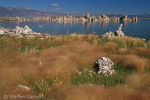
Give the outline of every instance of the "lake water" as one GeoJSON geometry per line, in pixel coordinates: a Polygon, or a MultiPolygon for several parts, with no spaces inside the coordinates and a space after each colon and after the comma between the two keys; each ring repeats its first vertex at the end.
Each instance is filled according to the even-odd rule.
{"type": "MultiPolygon", "coordinates": [[[[91,23],[87,22],[83,23],[79,22],[49,22],[43,21],[35,22],[29,21],[31,22],[18,22],[20,23],[14,22],[0,22],[0,26],[7,28],[15,28],[15,26],[18,26],[25,27],[23,26],[28,25],[33,31],[37,32],[53,34],[53,33],[58,34],[74,33],[75,32],[85,34],[90,34],[94,32],[96,32],[96,34],[101,35],[111,30],[113,32],[115,32],[118,28],[118,26],[122,23],[120,22],[104,22],[100,23],[100,22],[91,23]],[[42,25],[42,27],[41,28],[38,26],[42,25]]],[[[124,35],[130,36],[142,38],[144,38],[148,40],[150,40],[150,19],[141,19],[137,22],[129,22],[123,23],[123,26],[122,31],[126,34],[124,35]]]]}

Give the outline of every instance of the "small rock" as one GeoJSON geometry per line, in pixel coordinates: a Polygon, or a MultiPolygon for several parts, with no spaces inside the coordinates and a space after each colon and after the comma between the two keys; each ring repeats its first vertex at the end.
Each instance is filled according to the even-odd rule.
{"type": "Polygon", "coordinates": [[[26,86],[24,86],[20,84],[18,86],[19,89],[28,91],[29,93],[30,89],[30,88],[26,86]]]}
{"type": "Polygon", "coordinates": [[[81,72],[77,70],[76,69],[76,73],[80,75],[83,73],[81,72]]]}
{"type": "Polygon", "coordinates": [[[3,35],[4,33],[4,31],[2,30],[0,30],[0,35],[3,35]]]}

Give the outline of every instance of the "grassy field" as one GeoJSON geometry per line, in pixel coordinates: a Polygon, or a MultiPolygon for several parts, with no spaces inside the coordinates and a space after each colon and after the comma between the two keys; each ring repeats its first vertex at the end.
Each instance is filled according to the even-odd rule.
{"type": "MultiPolygon", "coordinates": [[[[19,38],[8,38],[4,36],[0,36],[0,98],[3,100],[3,95],[32,95],[41,96],[44,98],[31,98],[34,100],[97,100],[149,100],[150,96],[150,42],[147,42],[147,48],[144,47],[144,41],[136,38],[127,37],[117,38],[107,38],[101,39],[95,35],[84,35],[86,36],[78,35],[71,36],[69,35],[65,35],[60,37],[54,36],[51,38],[42,40],[37,37],[33,39],[19,38]],[[115,64],[113,68],[116,72],[116,74],[111,76],[106,76],[98,74],[91,73],[88,71],[95,71],[94,66],[95,62],[103,56],[111,59],[115,64]],[[23,90],[17,87],[19,84],[27,86],[32,90],[29,91],[23,90]]],[[[21,98],[17,98],[17,100],[22,100],[21,98]]]]}

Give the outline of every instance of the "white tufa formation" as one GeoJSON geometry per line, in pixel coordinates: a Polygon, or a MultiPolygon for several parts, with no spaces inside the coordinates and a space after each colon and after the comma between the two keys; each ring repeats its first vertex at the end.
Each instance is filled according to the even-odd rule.
{"type": "Polygon", "coordinates": [[[26,24],[24,27],[24,28],[17,26],[16,25],[15,29],[13,29],[16,35],[36,35],[41,33],[37,33],[33,31],[32,32],[32,28],[31,30],[26,24]]]}
{"type": "Polygon", "coordinates": [[[2,30],[0,30],[0,35],[4,34],[4,31],[2,30]]]}
{"type": "Polygon", "coordinates": [[[116,30],[115,35],[116,36],[120,37],[124,37],[124,33],[122,32],[122,28],[123,24],[121,24],[118,28],[118,30],[116,30]]]}
{"type": "Polygon", "coordinates": [[[120,37],[124,37],[124,33],[122,32],[122,28],[123,24],[119,24],[121,25],[118,27],[118,31],[117,29],[115,33],[114,31],[114,33],[110,31],[111,32],[107,32],[103,35],[101,36],[106,37],[114,37],[115,36],[120,37]]]}
{"type": "Polygon", "coordinates": [[[103,35],[101,36],[106,37],[114,37],[115,36],[113,32],[109,31],[111,32],[107,32],[103,35]]]}
{"type": "Polygon", "coordinates": [[[110,59],[105,57],[100,57],[102,58],[97,61],[96,60],[96,64],[100,65],[99,66],[98,74],[99,72],[99,74],[103,74],[107,76],[107,75],[111,75],[115,73],[114,69],[113,71],[112,68],[112,67],[114,64],[110,59]]]}

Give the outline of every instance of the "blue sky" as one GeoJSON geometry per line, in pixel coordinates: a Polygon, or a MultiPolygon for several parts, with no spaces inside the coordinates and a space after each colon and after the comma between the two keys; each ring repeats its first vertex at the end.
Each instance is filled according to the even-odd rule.
{"type": "Polygon", "coordinates": [[[51,12],[68,13],[83,13],[85,14],[89,12],[89,13],[96,14],[133,14],[131,15],[138,14],[150,14],[150,0],[0,0],[0,6],[11,7],[24,7],[38,10],[51,12]]]}

